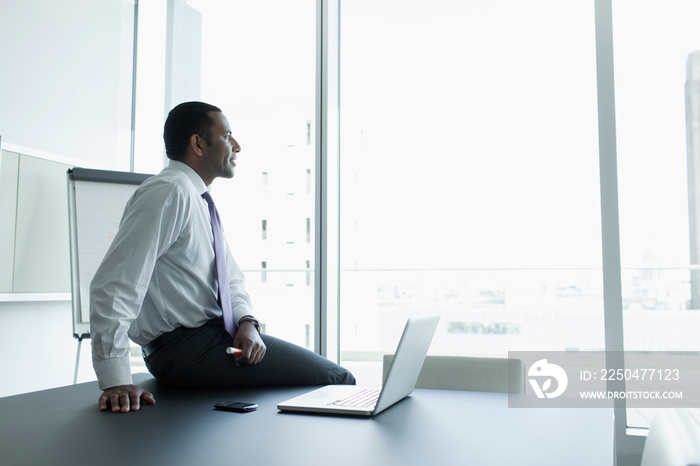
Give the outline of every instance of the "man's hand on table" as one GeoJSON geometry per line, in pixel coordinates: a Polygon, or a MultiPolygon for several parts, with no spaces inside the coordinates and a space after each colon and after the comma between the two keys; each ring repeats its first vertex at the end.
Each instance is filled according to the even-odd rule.
{"type": "Polygon", "coordinates": [[[125,413],[131,411],[137,411],[140,407],[141,400],[150,405],[155,404],[155,400],[152,394],[138,386],[134,385],[122,385],[106,389],[100,397],[98,403],[100,411],[106,411],[111,405],[111,411],[125,413]]]}

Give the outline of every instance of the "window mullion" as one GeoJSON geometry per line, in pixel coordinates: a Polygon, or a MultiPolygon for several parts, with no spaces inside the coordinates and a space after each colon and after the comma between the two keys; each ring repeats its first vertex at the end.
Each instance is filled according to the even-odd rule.
{"type": "MultiPolygon", "coordinates": [[[[619,215],[617,161],[613,33],[612,22],[612,0],[596,0],[595,4],[598,117],[599,154],[603,283],[606,362],[608,369],[624,368],[624,344],[619,215]]],[[[626,404],[624,399],[616,399],[614,403],[615,421],[615,441],[618,464],[625,464],[630,455],[634,457],[641,455],[644,438],[626,435],[627,423],[626,404]]],[[[625,391],[625,382],[610,380],[607,388],[612,391],[625,391]]]]}
{"type": "Polygon", "coordinates": [[[339,143],[338,67],[339,61],[339,0],[317,0],[317,54],[316,119],[316,224],[315,232],[316,244],[315,326],[316,330],[314,346],[315,351],[333,360],[339,361],[339,327],[338,323],[339,301],[339,143]]]}

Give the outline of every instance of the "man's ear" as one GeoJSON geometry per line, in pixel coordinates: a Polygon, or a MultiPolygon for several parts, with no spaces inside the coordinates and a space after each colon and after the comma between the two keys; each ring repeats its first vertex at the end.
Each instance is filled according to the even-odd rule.
{"type": "Polygon", "coordinates": [[[192,134],[189,140],[189,146],[192,151],[195,155],[200,156],[200,157],[204,155],[203,148],[206,147],[206,141],[197,134],[192,134]]]}

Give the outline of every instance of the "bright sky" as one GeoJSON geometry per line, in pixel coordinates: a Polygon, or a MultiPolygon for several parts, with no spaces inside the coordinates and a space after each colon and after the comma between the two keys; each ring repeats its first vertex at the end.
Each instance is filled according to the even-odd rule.
{"type": "MultiPolygon", "coordinates": [[[[361,267],[598,267],[600,260],[594,22],[593,2],[551,0],[530,2],[356,0],[341,3],[341,114],[342,206],[347,265],[361,267]]],[[[663,2],[614,1],[616,92],[623,266],[688,264],[688,245],[684,89],[686,55],[700,47],[700,1],[663,2]]],[[[203,97],[224,106],[246,152],[239,173],[255,166],[255,159],[298,138],[307,119],[314,119],[315,2],[225,2],[210,0],[188,1],[204,14],[203,97]]]]}

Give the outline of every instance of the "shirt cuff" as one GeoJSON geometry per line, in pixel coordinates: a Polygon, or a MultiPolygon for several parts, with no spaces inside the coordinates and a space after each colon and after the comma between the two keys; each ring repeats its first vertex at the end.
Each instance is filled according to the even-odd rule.
{"type": "Polygon", "coordinates": [[[241,304],[237,304],[239,305],[232,306],[232,310],[233,320],[236,326],[242,317],[247,316],[252,316],[252,310],[249,306],[241,304]]]}
{"type": "Polygon", "coordinates": [[[98,387],[102,390],[121,385],[129,385],[133,384],[129,356],[121,358],[108,359],[94,363],[93,365],[98,381],[98,387]]]}

